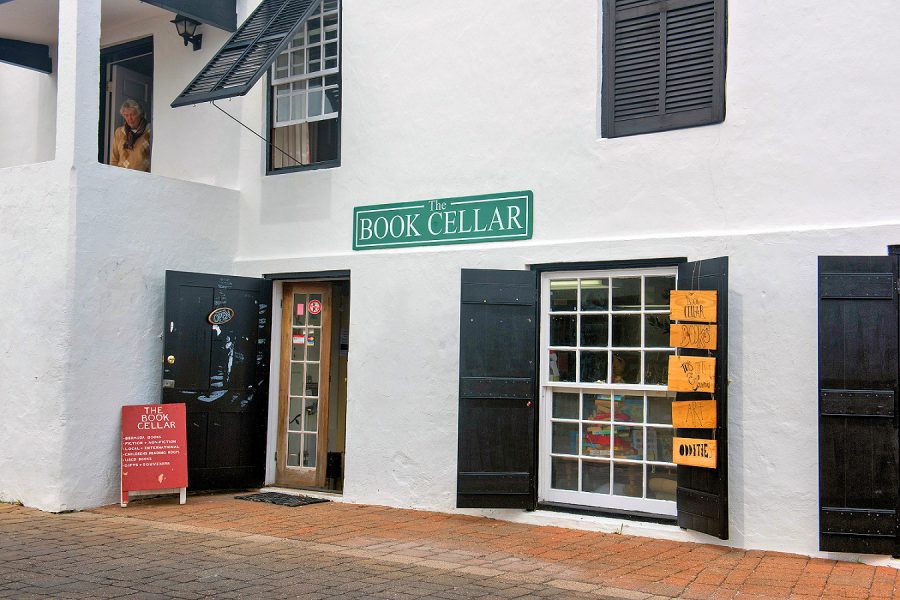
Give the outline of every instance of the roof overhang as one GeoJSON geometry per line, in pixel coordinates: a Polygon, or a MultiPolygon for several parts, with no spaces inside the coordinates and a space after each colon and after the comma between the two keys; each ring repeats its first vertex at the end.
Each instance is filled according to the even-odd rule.
{"type": "Polygon", "coordinates": [[[142,0],[142,1],[175,13],[183,15],[202,23],[210,25],[229,32],[233,32],[237,29],[236,0],[142,0]]]}
{"type": "Polygon", "coordinates": [[[8,39],[0,38],[0,62],[19,66],[49,74],[53,71],[49,47],[47,45],[8,39]]]}
{"type": "MultiPolygon", "coordinates": [[[[124,0],[101,0],[101,19],[103,29],[114,28],[152,18],[162,18],[171,19],[173,14],[179,12],[202,23],[229,31],[236,30],[236,0],[162,0],[158,1],[124,0]]],[[[58,44],[59,0],[0,0],[0,38],[47,45],[52,49],[58,44]]]]}

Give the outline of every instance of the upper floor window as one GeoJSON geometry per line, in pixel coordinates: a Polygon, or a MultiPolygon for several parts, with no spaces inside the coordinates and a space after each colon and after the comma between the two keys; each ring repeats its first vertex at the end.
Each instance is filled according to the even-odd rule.
{"type": "Polygon", "coordinates": [[[317,164],[322,165],[337,164],[339,157],[340,123],[340,0],[326,0],[309,18],[285,50],[278,55],[271,69],[269,93],[271,133],[268,160],[270,172],[317,164]]]}
{"type": "Polygon", "coordinates": [[[603,22],[601,124],[603,137],[618,137],[723,122],[725,115],[726,28],[727,0],[603,0],[603,22]]]}

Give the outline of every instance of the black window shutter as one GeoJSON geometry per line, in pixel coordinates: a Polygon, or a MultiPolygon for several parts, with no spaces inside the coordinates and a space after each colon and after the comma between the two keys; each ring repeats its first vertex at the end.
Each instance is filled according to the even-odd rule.
{"type": "Polygon", "coordinates": [[[214,100],[244,95],[262,77],[281,51],[285,49],[307,19],[320,4],[320,0],[262,0],[261,3],[185,89],[171,104],[172,108],[214,100]]]}
{"type": "Polygon", "coordinates": [[[722,122],[725,116],[726,26],[726,0],[603,0],[603,36],[601,124],[603,137],[618,137],[722,122]]]}
{"type": "Polygon", "coordinates": [[[463,269],[461,280],[458,460],[457,507],[534,509],[535,501],[535,409],[537,318],[536,314],[537,274],[531,271],[475,270],[463,269]]]}
{"type": "Polygon", "coordinates": [[[898,256],[844,257],[819,257],[819,444],[820,550],[897,555],[898,461],[898,256]]]}
{"type": "MultiPolygon", "coordinates": [[[[677,429],[677,437],[716,439],[717,443],[717,469],[711,469],[681,465],[677,467],[677,486],[676,497],[678,526],[725,539],[729,538],[728,501],[727,408],[728,404],[727,374],[728,321],[728,257],[710,259],[679,264],[677,288],[681,290],[714,290],[718,291],[716,368],[715,377],[715,398],[717,405],[717,426],[714,431],[706,429],[677,429]]],[[[685,393],[678,392],[677,400],[709,399],[709,394],[685,393]]],[[[683,355],[708,356],[708,351],[683,349],[679,351],[683,355]]]]}

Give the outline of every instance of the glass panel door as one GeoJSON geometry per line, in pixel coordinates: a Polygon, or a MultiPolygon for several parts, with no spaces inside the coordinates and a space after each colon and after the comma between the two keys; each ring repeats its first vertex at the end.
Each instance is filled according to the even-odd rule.
{"type": "Polygon", "coordinates": [[[279,412],[279,434],[277,456],[277,482],[282,485],[309,487],[321,487],[324,482],[326,440],[328,419],[328,381],[331,331],[330,324],[331,293],[329,284],[285,284],[282,306],[282,335],[281,388],[279,412]]]}

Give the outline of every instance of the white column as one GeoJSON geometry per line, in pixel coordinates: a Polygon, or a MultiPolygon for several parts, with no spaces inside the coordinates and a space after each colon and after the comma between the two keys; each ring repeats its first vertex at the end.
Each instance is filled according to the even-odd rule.
{"type": "Polygon", "coordinates": [[[57,88],[56,161],[68,166],[77,166],[81,164],[96,163],[98,150],[99,96],[99,63],[101,16],[101,0],[59,0],[58,84],[57,88]]]}

